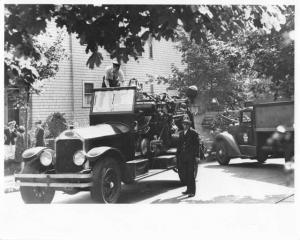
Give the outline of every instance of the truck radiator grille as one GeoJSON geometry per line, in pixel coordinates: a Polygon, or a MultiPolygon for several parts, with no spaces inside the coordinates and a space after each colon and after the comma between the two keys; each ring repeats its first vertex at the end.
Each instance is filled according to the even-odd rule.
{"type": "Polygon", "coordinates": [[[76,166],[73,162],[73,155],[78,151],[83,149],[83,144],[81,140],[77,139],[69,139],[67,140],[58,140],[56,143],[56,164],[55,169],[56,167],[56,172],[77,172],[81,170],[83,168],[80,166],[76,166]]]}

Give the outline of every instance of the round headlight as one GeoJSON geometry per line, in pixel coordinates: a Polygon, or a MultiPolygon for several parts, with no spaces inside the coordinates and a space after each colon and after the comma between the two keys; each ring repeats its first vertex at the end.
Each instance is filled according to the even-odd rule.
{"type": "Polygon", "coordinates": [[[75,165],[80,166],[84,164],[85,160],[85,153],[84,155],[83,151],[78,151],[74,154],[73,159],[73,161],[75,165]]]}
{"type": "Polygon", "coordinates": [[[44,151],[40,156],[40,161],[43,166],[49,166],[52,162],[52,154],[48,151],[44,151]]]}

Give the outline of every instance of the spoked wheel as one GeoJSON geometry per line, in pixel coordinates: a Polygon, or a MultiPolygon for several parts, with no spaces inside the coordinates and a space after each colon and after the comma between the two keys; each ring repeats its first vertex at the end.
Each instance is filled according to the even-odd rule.
{"type": "Polygon", "coordinates": [[[112,158],[108,157],[97,163],[93,170],[93,185],[91,189],[91,196],[95,201],[103,203],[116,203],[120,195],[121,189],[121,175],[119,166],[117,162],[112,158]]]}
{"type": "Polygon", "coordinates": [[[228,165],[229,161],[230,161],[230,157],[228,155],[227,149],[225,144],[224,141],[220,141],[216,143],[216,158],[219,164],[222,165],[228,165]]]}
{"type": "MultiPolygon", "coordinates": [[[[33,187],[21,186],[20,189],[21,196],[24,202],[27,203],[31,204],[34,203],[51,203],[53,199],[55,194],[55,190],[53,188],[47,187],[33,187]]],[[[35,169],[29,166],[25,166],[24,170],[22,172],[23,174],[30,173],[38,173],[38,170],[35,169]]]]}

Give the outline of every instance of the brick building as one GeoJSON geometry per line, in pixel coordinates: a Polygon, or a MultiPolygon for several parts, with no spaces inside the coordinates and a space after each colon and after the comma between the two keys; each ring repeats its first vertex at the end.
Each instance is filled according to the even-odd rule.
{"type": "MultiPolygon", "coordinates": [[[[81,46],[75,35],[70,35],[66,34],[63,43],[63,45],[67,52],[70,58],[60,63],[59,70],[55,78],[50,80],[44,80],[44,92],[40,95],[33,95],[30,105],[29,120],[29,126],[37,120],[45,121],[47,117],[50,113],[57,112],[65,113],[66,120],[73,122],[77,126],[84,126],[88,124],[89,120],[89,106],[88,102],[90,98],[90,88],[100,88],[104,74],[104,69],[111,64],[110,56],[105,51],[101,51],[104,58],[100,66],[90,70],[86,65],[89,54],[85,54],[85,46],[81,46]]],[[[152,83],[147,83],[148,78],[147,74],[155,76],[168,76],[171,72],[171,65],[173,64],[181,69],[183,67],[181,61],[181,55],[174,47],[174,43],[163,40],[159,41],[149,40],[145,46],[145,51],[138,61],[131,59],[126,64],[122,64],[121,68],[125,75],[125,79],[127,83],[132,78],[136,78],[142,83],[144,91],[158,93],[167,92],[168,85],[152,83]]],[[[50,28],[51,34],[56,32],[55,26],[50,24],[47,28],[50,28]]],[[[7,107],[6,108],[6,118],[9,115],[7,107]]],[[[6,119],[8,121],[11,119],[6,119]]]]}

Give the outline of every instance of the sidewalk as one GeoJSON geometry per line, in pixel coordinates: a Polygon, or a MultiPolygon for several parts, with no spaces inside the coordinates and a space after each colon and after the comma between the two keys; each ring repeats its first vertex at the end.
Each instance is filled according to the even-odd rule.
{"type": "Polygon", "coordinates": [[[4,193],[7,193],[19,191],[19,187],[17,186],[16,185],[14,180],[14,176],[12,175],[10,176],[5,176],[4,179],[4,193]]]}

